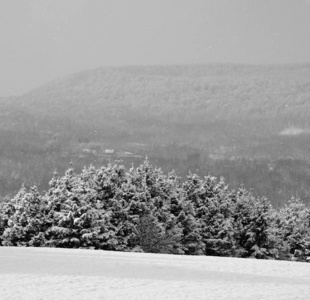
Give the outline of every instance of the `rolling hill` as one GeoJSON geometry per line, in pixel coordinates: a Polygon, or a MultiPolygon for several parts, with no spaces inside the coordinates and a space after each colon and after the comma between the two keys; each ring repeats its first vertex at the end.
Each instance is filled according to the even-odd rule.
{"type": "Polygon", "coordinates": [[[114,108],[116,116],[128,112],[147,115],[155,119],[174,123],[203,124],[218,120],[246,120],[256,118],[292,118],[306,120],[310,104],[309,100],[310,92],[310,65],[282,66],[269,66],[263,67],[235,65],[194,65],[188,66],[102,68],[96,70],[83,72],[66,77],[29,92],[21,98],[21,103],[30,110],[60,114],[59,107],[65,116],[78,117],[82,109],[86,118],[97,113],[110,115],[114,108]],[[68,107],[68,111],[63,110],[68,107]]]}
{"type": "MultiPolygon", "coordinates": [[[[24,182],[28,185],[36,184],[44,188],[54,169],[64,170],[72,160],[77,169],[88,163],[101,164],[116,158],[102,155],[82,155],[83,148],[95,151],[90,153],[102,154],[107,149],[115,149],[115,153],[130,153],[130,157],[122,158],[127,163],[138,163],[142,159],[134,158],[148,156],[154,163],[163,166],[164,170],[176,169],[182,177],[190,170],[203,174],[210,170],[219,176],[224,175],[233,187],[243,184],[250,189],[255,181],[256,163],[249,166],[252,180],[244,173],[242,159],[263,161],[260,178],[269,175],[280,176],[276,183],[295,181],[302,176],[305,182],[289,189],[287,196],[301,194],[305,198],[309,193],[304,191],[310,179],[306,169],[291,170],[279,164],[279,160],[292,160],[305,161],[306,168],[310,155],[309,141],[310,119],[310,64],[262,66],[214,64],[210,65],[148,66],[109,67],[85,71],[59,79],[33,90],[22,96],[8,99],[0,99],[1,125],[1,161],[0,188],[4,191],[15,191],[17,186],[24,182]],[[273,175],[275,167],[278,173],[273,175]]],[[[272,197],[283,197],[283,193],[275,191],[272,197]]],[[[263,185],[260,195],[265,191],[270,196],[268,188],[263,185]]]]}
{"type": "MultiPolygon", "coordinates": [[[[60,121],[61,132],[67,126],[70,132],[74,126],[89,136],[89,128],[97,139],[110,134],[128,136],[136,134],[138,139],[143,135],[146,140],[155,138],[159,133],[160,138],[172,131],[177,141],[180,135],[182,142],[198,145],[201,139],[200,135],[210,131],[227,138],[231,135],[239,137],[245,134],[258,136],[277,135],[282,131],[293,126],[308,132],[310,112],[310,65],[270,66],[215,65],[190,65],[186,66],[170,66],[102,68],[71,75],[31,91],[25,95],[9,101],[18,109],[48,123],[55,124],[60,121]],[[191,134],[184,139],[183,133],[174,134],[176,131],[193,130],[200,139],[190,139],[191,134]]],[[[169,142],[172,136],[168,135],[169,142]]]]}

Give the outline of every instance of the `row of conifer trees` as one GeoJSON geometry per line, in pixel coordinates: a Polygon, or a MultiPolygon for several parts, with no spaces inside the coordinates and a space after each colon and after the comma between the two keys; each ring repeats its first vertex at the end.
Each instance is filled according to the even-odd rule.
{"type": "Polygon", "coordinates": [[[179,254],[224,256],[306,260],[310,253],[310,209],[297,199],[293,199],[279,211],[274,210],[267,199],[254,197],[243,189],[235,191],[229,189],[225,182],[209,175],[203,178],[191,173],[184,182],[173,172],[166,175],[158,168],[153,167],[146,160],[141,166],[127,170],[119,164],[104,166],[98,169],[90,166],[77,175],[72,168],[68,169],[64,176],[53,175],[47,192],[40,194],[36,187],[27,190],[23,188],[12,198],[0,203],[0,245],[5,246],[23,246],[100,249],[105,250],[179,254]]]}

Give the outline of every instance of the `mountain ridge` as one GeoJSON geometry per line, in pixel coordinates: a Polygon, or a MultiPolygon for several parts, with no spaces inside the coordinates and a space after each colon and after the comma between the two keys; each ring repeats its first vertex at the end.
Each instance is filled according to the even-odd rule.
{"type": "Polygon", "coordinates": [[[275,66],[211,65],[207,65],[120,67],[100,68],[76,73],[42,86],[27,93],[18,99],[25,99],[20,102],[30,108],[51,109],[53,104],[65,103],[81,106],[83,101],[96,105],[103,111],[104,106],[120,108],[124,106],[132,111],[142,109],[144,113],[150,113],[154,116],[152,109],[160,109],[162,114],[173,122],[180,117],[182,121],[195,122],[198,114],[202,122],[204,118],[210,120],[243,118],[248,119],[255,118],[280,116],[288,119],[291,115],[297,119],[306,119],[305,108],[310,109],[310,79],[310,65],[275,66]],[[292,98],[298,93],[297,100],[292,98]]]}

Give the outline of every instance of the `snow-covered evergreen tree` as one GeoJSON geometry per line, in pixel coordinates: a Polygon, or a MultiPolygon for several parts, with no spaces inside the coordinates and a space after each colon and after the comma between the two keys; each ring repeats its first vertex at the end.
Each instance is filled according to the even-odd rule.
{"type": "Polygon", "coordinates": [[[310,209],[305,206],[306,205],[299,200],[301,199],[292,198],[286,206],[281,209],[277,216],[277,222],[275,225],[277,234],[279,238],[285,242],[285,244],[288,248],[289,253],[294,256],[298,260],[305,261],[308,256],[310,256],[310,209]]]}
{"type": "Polygon", "coordinates": [[[203,179],[194,174],[190,174],[183,186],[184,191],[187,199],[193,204],[195,213],[194,217],[199,224],[201,238],[204,245],[204,254],[206,255],[227,256],[234,255],[236,246],[232,228],[232,207],[231,202],[232,194],[228,192],[227,186],[223,180],[218,181],[215,177],[208,176],[203,179]]]}
{"type": "Polygon", "coordinates": [[[2,244],[5,246],[41,246],[45,243],[44,232],[47,226],[44,213],[45,205],[43,198],[40,196],[36,187],[32,187],[28,192],[23,187],[14,198],[5,203],[2,208],[2,223],[6,224],[5,228],[2,234],[2,244]]]}
{"type": "Polygon", "coordinates": [[[277,244],[277,240],[273,230],[273,210],[269,201],[265,198],[256,198],[241,188],[236,194],[235,204],[233,208],[233,232],[238,246],[237,251],[237,255],[243,257],[268,258],[276,258],[279,256],[279,252],[276,246],[277,244]]]}

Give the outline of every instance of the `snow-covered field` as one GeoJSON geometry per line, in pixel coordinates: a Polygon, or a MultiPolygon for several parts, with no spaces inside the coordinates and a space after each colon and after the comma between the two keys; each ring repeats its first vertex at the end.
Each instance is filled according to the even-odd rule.
{"type": "Polygon", "coordinates": [[[310,300],[310,264],[304,263],[247,259],[165,255],[65,249],[0,247],[0,299],[73,299],[129,299],[205,299],[237,299],[264,300],[271,299],[278,300],[285,299],[290,300],[297,299],[310,300]]]}

